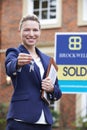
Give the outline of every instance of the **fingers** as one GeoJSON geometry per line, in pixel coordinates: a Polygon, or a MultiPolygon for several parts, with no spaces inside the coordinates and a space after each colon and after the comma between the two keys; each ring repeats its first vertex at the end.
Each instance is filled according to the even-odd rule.
{"type": "Polygon", "coordinates": [[[29,64],[32,59],[32,56],[29,54],[23,53],[19,53],[18,58],[18,66],[22,66],[28,64],[29,64]]]}
{"type": "Polygon", "coordinates": [[[42,80],[42,89],[48,92],[53,92],[54,88],[54,87],[50,78],[48,77],[42,80]]]}

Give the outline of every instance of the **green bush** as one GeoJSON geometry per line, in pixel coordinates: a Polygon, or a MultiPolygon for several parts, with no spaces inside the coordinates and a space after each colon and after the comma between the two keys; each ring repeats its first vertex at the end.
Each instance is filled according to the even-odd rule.
{"type": "Polygon", "coordinates": [[[58,127],[59,125],[60,114],[56,111],[55,110],[51,110],[51,111],[53,118],[53,123],[54,121],[53,127],[58,127]]]}
{"type": "Polygon", "coordinates": [[[75,130],[87,130],[87,116],[83,117],[79,117],[78,121],[77,121],[74,123],[76,127],[76,122],[78,122],[79,126],[75,128],[77,129],[75,130]]]}
{"type": "Polygon", "coordinates": [[[6,116],[8,108],[6,104],[0,104],[0,130],[5,130],[6,124],[6,116]]]}

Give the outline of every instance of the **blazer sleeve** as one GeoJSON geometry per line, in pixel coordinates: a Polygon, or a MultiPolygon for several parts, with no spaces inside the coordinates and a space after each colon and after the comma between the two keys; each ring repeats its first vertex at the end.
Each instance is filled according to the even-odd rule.
{"type": "Polygon", "coordinates": [[[6,52],[6,57],[5,64],[6,72],[8,76],[16,75],[17,71],[17,66],[16,68],[17,64],[18,59],[17,59],[19,52],[18,53],[17,49],[13,48],[9,48],[6,52]]]}
{"type": "Polygon", "coordinates": [[[57,78],[54,86],[54,91],[52,93],[48,93],[48,99],[54,101],[55,101],[61,98],[62,94],[62,93],[59,86],[58,81],[58,80],[57,78]]]}

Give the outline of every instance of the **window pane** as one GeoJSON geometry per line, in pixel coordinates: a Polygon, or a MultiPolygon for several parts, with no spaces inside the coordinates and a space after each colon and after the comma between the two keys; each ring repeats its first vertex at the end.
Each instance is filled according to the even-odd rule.
{"type": "Polygon", "coordinates": [[[42,11],[42,19],[47,19],[47,11],[42,11]]]}
{"type": "Polygon", "coordinates": [[[56,9],[56,0],[51,0],[50,3],[50,7],[55,7],[56,9]]]}
{"type": "Polygon", "coordinates": [[[39,9],[39,0],[34,0],[34,9],[39,9]]]}
{"type": "Polygon", "coordinates": [[[50,18],[53,19],[51,18],[56,18],[56,9],[51,9],[50,12],[50,18]]]}
{"type": "Polygon", "coordinates": [[[49,2],[46,1],[42,2],[42,8],[48,8],[48,3],[49,2]]]}

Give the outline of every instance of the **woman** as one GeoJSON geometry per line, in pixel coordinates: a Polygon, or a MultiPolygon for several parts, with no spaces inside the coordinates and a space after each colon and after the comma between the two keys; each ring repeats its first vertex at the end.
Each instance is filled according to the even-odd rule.
{"type": "Polygon", "coordinates": [[[51,126],[53,122],[51,113],[50,112],[48,104],[41,98],[42,90],[44,90],[45,91],[47,95],[49,100],[56,100],[60,99],[61,95],[62,95],[58,85],[58,79],[56,78],[55,84],[53,84],[50,78],[46,76],[47,71],[50,60],[51,57],[41,52],[36,46],[37,43],[39,39],[41,32],[41,26],[39,21],[36,15],[32,14],[34,15],[28,15],[24,17],[21,19],[19,28],[21,39],[21,44],[17,47],[19,48],[9,48],[6,52],[6,59],[5,63],[6,71],[7,75],[11,77],[14,89],[9,109],[7,116],[7,125],[6,130],[51,130],[51,126]]]}

